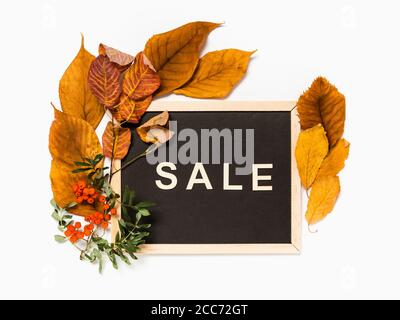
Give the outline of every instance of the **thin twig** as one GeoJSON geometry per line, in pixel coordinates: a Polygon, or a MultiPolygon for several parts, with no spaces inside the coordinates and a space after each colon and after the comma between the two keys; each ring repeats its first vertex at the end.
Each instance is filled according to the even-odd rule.
{"type": "Polygon", "coordinates": [[[115,133],[114,120],[114,116],[112,116],[113,140],[112,151],[112,155],[110,161],[110,167],[109,184],[111,185],[112,178],[113,174],[112,175],[113,170],[114,152],[115,144],[116,140],[115,133]]]}
{"type": "Polygon", "coordinates": [[[148,154],[152,152],[156,149],[157,149],[157,146],[153,145],[152,145],[143,152],[140,154],[136,156],[127,162],[117,170],[111,174],[111,177],[116,173],[124,169],[142,157],[147,155],[148,154]]]}

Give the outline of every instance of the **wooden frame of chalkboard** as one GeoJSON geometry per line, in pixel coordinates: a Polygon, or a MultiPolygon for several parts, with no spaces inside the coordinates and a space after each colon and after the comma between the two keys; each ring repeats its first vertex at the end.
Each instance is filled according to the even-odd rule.
{"type": "MultiPolygon", "coordinates": [[[[221,111],[232,112],[243,111],[266,112],[281,111],[290,112],[291,126],[291,243],[250,243],[186,244],[146,244],[141,247],[140,253],[147,254],[297,254],[300,252],[301,238],[301,187],[294,153],[297,140],[300,129],[295,105],[295,101],[225,101],[206,100],[204,101],[154,101],[148,109],[149,112],[160,112],[165,110],[173,112],[186,111],[190,111],[194,112],[201,111],[221,111]]],[[[120,194],[121,192],[121,173],[120,171],[113,176],[112,185],[115,191],[120,194]]],[[[111,220],[112,230],[111,236],[113,241],[118,231],[118,216],[120,216],[120,208],[117,206],[118,215],[111,220]]],[[[118,170],[121,165],[121,160],[115,160],[113,164],[113,169],[118,170]]]]}

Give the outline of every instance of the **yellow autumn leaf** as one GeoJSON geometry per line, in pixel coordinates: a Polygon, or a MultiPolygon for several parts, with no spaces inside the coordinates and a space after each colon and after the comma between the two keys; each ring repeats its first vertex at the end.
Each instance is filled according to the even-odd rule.
{"type": "Polygon", "coordinates": [[[210,32],[221,24],[208,22],[192,22],[170,31],[152,36],[145,45],[144,54],[151,62],[161,79],[161,85],[157,93],[158,96],[164,95],[180,87],[188,81],[192,76],[198,63],[200,51],[204,44],[206,39],[210,32]]]}
{"type": "Polygon", "coordinates": [[[313,183],[317,175],[319,169],[328,152],[329,144],[324,129],[321,125],[317,125],[312,128],[302,131],[299,136],[295,151],[297,165],[301,181],[305,189],[309,189],[313,183]]]}
{"type": "MultiPolygon", "coordinates": [[[[55,117],[50,129],[49,142],[49,149],[53,159],[52,162],[50,175],[52,188],[55,201],[60,207],[64,208],[70,203],[75,201],[75,196],[72,188],[73,184],[80,180],[86,179],[86,173],[73,174],[72,170],[76,169],[75,162],[80,161],[84,158],[93,158],[98,154],[102,154],[102,149],[98,139],[92,126],[87,122],[79,118],[75,117],[54,109],[55,117]]],[[[96,211],[93,206],[85,204],[79,204],[73,208],[67,210],[74,214],[86,215],[96,211]]],[[[101,161],[99,166],[104,165],[101,161]]]]}
{"type": "Polygon", "coordinates": [[[344,168],[346,159],[348,158],[350,146],[350,143],[344,139],[341,139],[330,151],[328,155],[322,163],[317,176],[317,179],[321,177],[328,176],[335,176],[344,168]]]}
{"type": "Polygon", "coordinates": [[[250,58],[254,51],[250,52],[234,49],[226,49],[208,53],[200,59],[199,64],[191,80],[182,87],[174,91],[174,93],[196,98],[224,98],[230,93],[235,85],[242,79],[246,72],[250,58]]]}
{"type": "Polygon", "coordinates": [[[82,35],[81,46],[79,52],[64,73],[59,84],[59,94],[62,110],[66,113],[84,120],[91,124],[96,129],[104,114],[104,108],[97,100],[89,88],[88,81],[88,75],[91,63],[94,61],[95,57],[84,48],[84,39],[82,35]]]}
{"type": "MultiPolygon", "coordinates": [[[[53,193],[53,197],[57,204],[62,208],[66,208],[71,202],[76,202],[76,198],[73,192],[72,185],[80,181],[86,181],[88,175],[84,173],[71,174],[71,166],[62,161],[58,160],[52,160],[51,165],[50,177],[51,181],[51,185],[53,193]]],[[[92,205],[85,203],[80,203],[73,207],[67,209],[70,213],[82,216],[86,216],[101,210],[100,206],[97,202],[96,207],[92,205]]]]}
{"type": "Polygon", "coordinates": [[[318,124],[322,124],[324,126],[329,142],[330,148],[334,147],[341,138],[344,132],[345,116],[346,108],[344,95],[339,92],[335,86],[331,84],[328,80],[322,77],[318,77],[313,82],[310,88],[298,99],[297,106],[301,127],[303,130],[311,128],[318,124]]]}
{"type": "Polygon", "coordinates": [[[311,191],[307,209],[306,214],[306,219],[309,225],[315,224],[320,221],[324,218],[332,211],[338,197],[340,190],[340,182],[339,177],[335,176],[329,176],[323,177],[317,179],[313,185],[311,191]]]}

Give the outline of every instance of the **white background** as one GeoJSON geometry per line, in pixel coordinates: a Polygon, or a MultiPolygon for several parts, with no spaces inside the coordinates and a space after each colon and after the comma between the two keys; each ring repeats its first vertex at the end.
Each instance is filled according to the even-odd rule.
{"type": "MultiPolygon", "coordinates": [[[[400,255],[399,236],[400,216],[399,155],[400,25],[398,1],[238,1],[228,0],[176,1],[63,1],[1,1],[0,10],[1,57],[0,61],[1,145],[0,298],[129,298],[133,299],[230,298],[268,299],[273,298],[400,298],[400,255]],[[224,26],[211,33],[205,51],[233,47],[249,50],[258,49],[251,62],[247,76],[228,99],[233,100],[259,100],[296,99],[318,74],[325,76],[347,96],[347,119],[345,137],[352,143],[350,157],[341,175],[342,193],[333,213],[317,227],[318,233],[310,234],[303,220],[303,248],[300,256],[144,256],[130,268],[123,266],[117,273],[108,265],[103,275],[98,275],[96,267],[78,260],[77,252],[70,246],[56,244],[52,238],[56,230],[49,203],[52,196],[48,177],[50,158],[47,147],[49,127],[53,116],[49,101],[58,102],[58,80],[79,49],[81,31],[85,34],[87,49],[95,54],[99,41],[133,54],[140,50],[150,36],[196,20],[225,22],[224,26]]],[[[173,96],[168,99],[183,99],[173,96]]]]}

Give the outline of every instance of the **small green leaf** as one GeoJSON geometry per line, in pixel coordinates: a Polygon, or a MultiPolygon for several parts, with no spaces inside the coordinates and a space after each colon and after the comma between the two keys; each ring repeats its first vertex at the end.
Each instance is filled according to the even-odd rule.
{"type": "Polygon", "coordinates": [[[63,236],[59,235],[55,235],[54,237],[55,241],[59,243],[63,243],[67,241],[67,238],[63,236]]]}
{"type": "Polygon", "coordinates": [[[128,257],[127,257],[121,252],[119,256],[123,262],[124,262],[128,265],[131,265],[131,263],[128,257]]]}
{"type": "Polygon", "coordinates": [[[65,222],[65,227],[67,227],[73,223],[75,221],[72,220],[67,223],[64,221],[62,222],[65,222]]]}
{"type": "Polygon", "coordinates": [[[150,216],[150,214],[149,210],[142,208],[143,209],[139,209],[140,214],[143,216],[150,216]]]}
{"type": "Polygon", "coordinates": [[[156,204],[152,202],[148,201],[142,201],[144,202],[140,202],[134,206],[139,209],[142,208],[147,208],[155,206],[156,204]]]}
{"type": "Polygon", "coordinates": [[[76,206],[77,204],[77,202],[72,202],[66,206],[68,207],[66,208],[71,208],[76,206]]]}
{"type": "Polygon", "coordinates": [[[78,166],[89,167],[91,166],[90,163],[84,162],[80,162],[78,161],[73,163],[78,166]]]}
{"type": "Polygon", "coordinates": [[[97,154],[94,159],[94,161],[96,164],[100,162],[104,157],[104,155],[102,154],[97,154]]]}
{"type": "Polygon", "coordinates": [[[84,172],[92,169],[90,168],[79,168],[81,169],[76,169],[71,172],[74,174],[84,172]]]}
{"type": "Polygon", "coordinates": [[[116,269],[118,269],[118,266],[114,252],[110,251],[108,251],[107,254],[109,258],[112,263],[113,267],[116,269]]]}
{"type": "Polygon", "coordinates": [[[121,227],[122,225],[122,228],[127,228],[125,221],[123,219],[119,219],[118,222],[121,227]]]}
{"type": "Polygon", "coordinates": [[[54,199],[51,199],[50,203],[55,209],[59,209],[58,205],[57,204],[54,199]]]}
{"type": "Polygon", "coordinates": [[[101,252],[97,249],[93,249],[93,255],[97,258],[99,265],[99,273],[102,273],[103,267],[103,258],[101,252]]]}
{"type": "Polygon", "coordinates": [[[57,211],[55,210],[52,214],[51,216],[54,220],[58,221],[62,220],[61,219],[57,211]]]}
{"type": "Polygon", "coordinates": [[[115,240],[115,242],[119,242],[120,240],[120,232],[117,232],[115,240]]]}
{"type": "Polygon", "coordinates": [[[142,224],[137,226],[139,227],[137,228],[142,228],[147,229],[151,227],[151,224],[142,224]]]}
{"type": "Polygon", "coordinates": [[[134,190],[130,190],[130,192],[128,202],[130,205],[133,205],[133,203],[135,196],[135,192],[134,190]]]}
{"type": "Polygon", "coordinates": [[[90,165],[94,167],[96,164],[97,163],[93,160],[88,158],[82,158],[89,163],[90,163],[90,165]]]}
{"type": "Polygon", "coordinates": [[[130,222],[125,221],[125,223],[128,229],[132,229],[136,228],[136,225],[130,222]]]}
{"type": "Polygon", "coordinates": [[[103,259],[101,259],[103,258],[99,259],[99,269],[98,270],[100,274],[102,273],[103,269],[103,259]]]}
{"type": "Polygon", "coordinates": [[[94,263],[96,261],[96,257],[94,256],[93,251],[91,255],[85,254],[85,257],[92,263],[94,263]]]}
{"type": "Polygon", "coordinates": [[[129,193],[130,195],[129,188],[128,186],[125,186],[122,199],[122,201],[125,205],[128,202],[129,198],[129,193]]]}
{"type": "Polygon", "coordinates": [[[121,206],[122,218],[123,219],[127,221],[131,221],[131,219],[128,213],[128,211],[126,207],[125,206],[121,206]]]}

